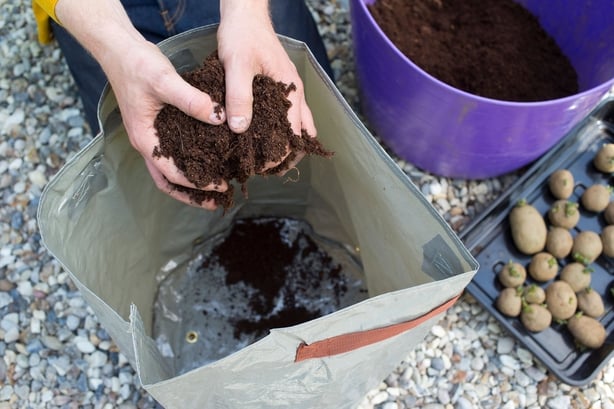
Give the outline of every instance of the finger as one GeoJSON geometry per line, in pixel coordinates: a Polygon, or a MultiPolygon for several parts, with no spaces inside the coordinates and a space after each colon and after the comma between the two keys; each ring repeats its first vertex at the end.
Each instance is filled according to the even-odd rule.
{"type": "Polygon", "coordinates": [[[304,157],[306,155],[305,152],[298,152],[293,160],[288,163],[286,167],[282,171],[277,174],[277,176],[283,176],[291,170],[296,168],[298,164],[304,157]]]}
{"type": "Polygon", "coordinates": [[[160,188],[166,185],[172,186],[173,184],[199,190],[225,192],[228,188],[227,182],[222,180],[220,183],[213,182],[203,187],[198,187],[187,179],[183,173],[175,165],[173,159],[162,157],[145,160],[148,169],[157,186],[160,188]]]}
{"type": "Polygon", "coordinates": [[[246,65],[235,62],[231,64],[225,64],[225,80],[226,94],[225,98],[226,112],[226,116],[228,119],[228,124],[231,130],[236,133],[241,133],[247,130],[251,122],[253,110],[253,82],[254,76],[253,72],[245,68],[246,65]]]}
{"type": "Polygon", "coordinates": [[[206,200],[201,203],[196,203],[192,200],[187,192],[178,190],[166,179],[162,173],[161,174],[152,162],[146,161],[145,163],[156,186],[159,190],[179,201],[194,207],[198,207],[210,210],[215,210],[217,206],[214,200],[206,200]]]}
{"type": "Polygon", "coordinates": [[[286,152],[283,156],[279,161],[267,161],[261,171],[264,172],[275,167],[279,165],[290,155],[291,151],[289,146],[286,146],[286,152]]]}
{"type": "Polygon", "coordinates": [[[168,81],[164,81],[162,94],[165,98],[165,102],[176,107],[186,114],[201,121],[215,125],[218,125],[224,122],[226,118],[224,111],[221,105],[211,100],[210,96],[189,84],[178,75],[171,75],[168,81]]]}
{"type": "Polygon", "coordinates": [[[197,203],[191,199],[188,193],[184,192],[175,189],[168,193],[173,198],[181,202],[193,207],[202,208],[208,210],[213,210],[217,209],[217,205],[214,199],[205,200],[201,203],[197,203]]]}

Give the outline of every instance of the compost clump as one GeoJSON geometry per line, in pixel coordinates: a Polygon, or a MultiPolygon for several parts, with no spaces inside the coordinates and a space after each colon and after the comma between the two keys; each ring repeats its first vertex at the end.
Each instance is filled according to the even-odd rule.
{"type": "MultiPolygon", "coordinates": [[[[302,130],[301,135],[294,134],[287,116],[291,103],[287,97],[297,86],[276,81],[266,75],[257,75],[253,81],[253,117],[249,129],[241,134],[233,133],[226,122],[220,125],[210,125],[189,116],[172,105],[165,105],[155,119],[154,125],[159,139],[159,145],[154,149],[153,156],[173,159],[176,166],[198,190],[174,184],[175,189],[188,193],[191,201],[198,205],[211,200],[224,209],[232,207],[234,203],[234,187],[230,182],[235,181],[240,185],[243,193],[247,197],[246,181],[253,175],[274,175],[287,170],[299,152],[330,158],[333,154],[322,146],[318,139],[302,130]],[[229,190],[224,192],[199,190],[212,183],[218,185],[224,181],[229,182],[229,190]],[[264,170],[266,164],[280,162],[280,164],[272,169],[264,170]]],[[[183,78],[190,84],[208,94],[214,101],[221,105],[225,102],[225,78],[223,66],[216,51],[205,59],[201,67],[181,74],[183,78]]]]}

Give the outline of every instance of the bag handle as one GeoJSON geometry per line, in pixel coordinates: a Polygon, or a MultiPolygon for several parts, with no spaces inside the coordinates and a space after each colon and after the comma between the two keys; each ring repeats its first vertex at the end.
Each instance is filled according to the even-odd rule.
{"type": "Polygon", "coordinates": [[[391,325],[384,327],[361,331],[340,335],[317,341],[311,344],[302,343],[298,346],[295,358],[295,362],[300,362],[308,359],[317,358],[322,358],[352,351],[356,349],[376,343],[400,334],[421,324],[437,315],[446,311],[460,298],[461,294],[458,295],[425,314],[414,319],[391,325]]]}

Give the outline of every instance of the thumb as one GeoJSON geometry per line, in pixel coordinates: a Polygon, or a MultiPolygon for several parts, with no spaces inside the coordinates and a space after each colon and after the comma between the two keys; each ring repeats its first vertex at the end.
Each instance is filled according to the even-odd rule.
{"type": "Polygon", "coordinates": [[[215,125],[219,125],[225,121],[225,116],[224,111],[221,105],[212,101],[209,95],[201,91],[188,83],[178,74],[168,81],[164,81],[163,97],[167,103],[176,107],[186,114],[201,121],[215,125]]]}
{"type": "Polygon", "coordinates": [[[253,102],[253,98],[252,85],[254,76],[252,72],[244,68],[238,67],[242,64],[229,64],[225,69],[225,97],[226,115],[228,119],[228,124],[232,131],[236,133],[240,133],[247,130],[251,122],[253,110],[252,106],[253,102]]]}

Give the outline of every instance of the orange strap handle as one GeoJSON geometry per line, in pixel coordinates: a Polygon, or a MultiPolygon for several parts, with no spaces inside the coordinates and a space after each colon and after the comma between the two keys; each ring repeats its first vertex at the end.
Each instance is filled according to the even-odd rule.
{"type": "Polygon", "coordinates": [[[298,346],[294,362],[298,362],[314,358],[322,358],[352,351],[356,349],[376,343],[400,334],[419,325],[445,311],[451,307],[459,298],[461,293],[427,313],[414,319],[385,327],[345,334],[318,341],[311,344],[302,343],[298,346]]]}

